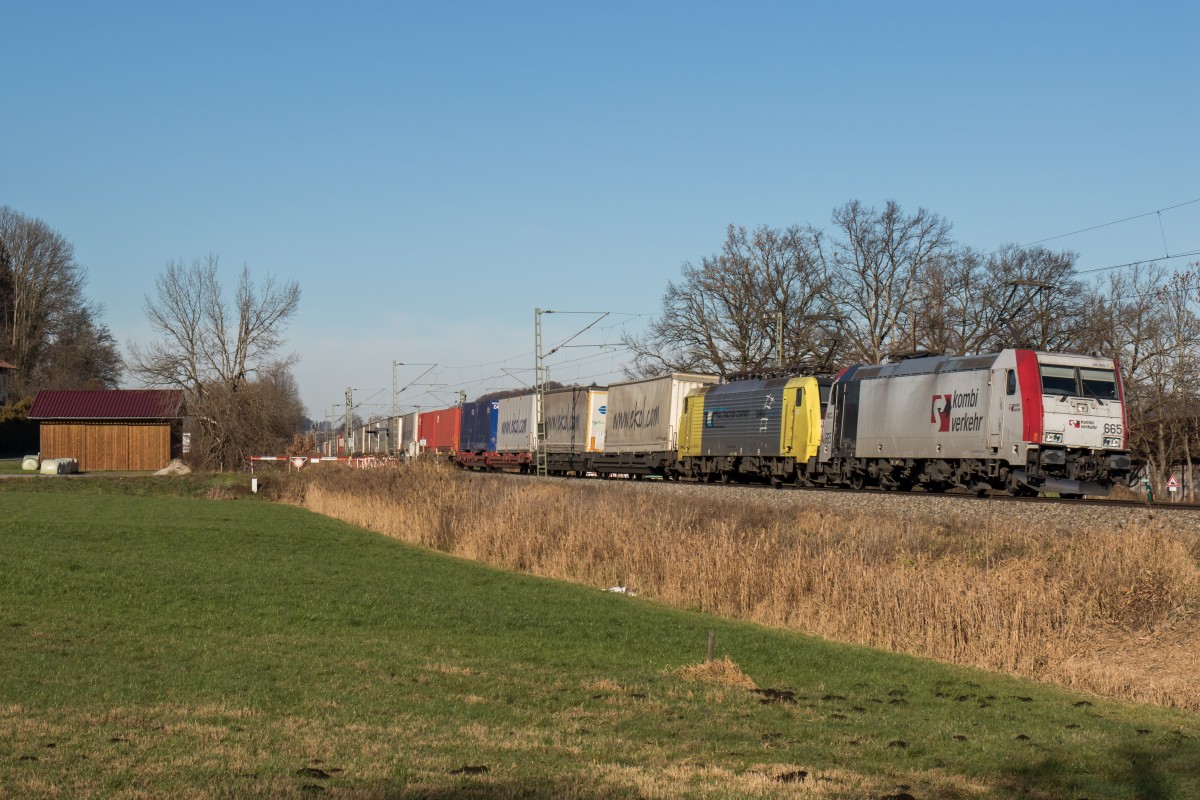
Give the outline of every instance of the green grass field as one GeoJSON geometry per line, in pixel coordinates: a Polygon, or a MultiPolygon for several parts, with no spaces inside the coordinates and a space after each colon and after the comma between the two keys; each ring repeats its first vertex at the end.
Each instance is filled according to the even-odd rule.
{"type": "Polygon", "coordinates": [[[203,494],[205,480],[76,479],[0,482],[0,798],[31,797],[716,797],[773,796],[883,797],[1200,798],[1200,722],[1195,715],[1077,696],[1040,685],[662,608],[639,599],[507,573],[410,547],[300,510],[251,498],[218,501],[170,494],[203,494]],[[685,681],[675,670],[704,661],[708,631],[715,631],[717,656],[727,655],[761,688],[779,690],[773,697],[728,684],[685,681]]]}
{"type": "Polygon", "coordinates": [[[22,469],[22,458],[0,458],[0,475],[8,475],[29,474],[22,469]]]}

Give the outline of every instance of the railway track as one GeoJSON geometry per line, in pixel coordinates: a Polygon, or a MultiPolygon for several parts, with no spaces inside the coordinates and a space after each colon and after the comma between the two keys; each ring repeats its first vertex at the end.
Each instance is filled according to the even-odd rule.
{"type": "Polygon", "coordinates": [[[1041,496],[1013,496],[1000,492],[981,495],[967,490],[949,490],[944,492],[898,491],[875,488],[852,489],[852,488],[786,485],[774,486],[763,483],[710,483],[687,480],[672,481],[653,478],[642,480],[621,479],[554,477],[547,480],[575,481],[580,480],[599,480],[609,484],[627,483],[634,486],[647,487],[656,485],[676,487],[694,487],[698,490],[720,492],[734,490],[765,492],[793,492],[871,497],[900,497],[942,499],[954,501],[992,503],[1050,504],[1057,505],[1181,512],[1200,512],[1200,503],[1148,502],[1144,500],[1100,497],[1068,498],[1041,496]]]}

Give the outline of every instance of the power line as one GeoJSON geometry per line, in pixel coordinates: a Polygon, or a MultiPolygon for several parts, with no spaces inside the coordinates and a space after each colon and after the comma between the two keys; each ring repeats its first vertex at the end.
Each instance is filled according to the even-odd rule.
{"type": "Polygon", "coordinates": [[[1132,267],[1141,264],[1145,264],[1163,261],[1200,256],[1200,250],[1192,250],[1187,252],[1154,258],[1139,260],[1111,266],[1087,269],[1083,270],[1075,270],[1075,274],[1088,274],[1132,267]]]}
{"type": "MultiPolygon", "coordinates": [[[[1200,197],[1185,202],[1121,219],[1053,236],[1019,245],[1022,248],[1055,240],[1119,224],[1154,215],[1161,215],[1161,212],[1172,210],[1194,204],[1200,203],[1200,197]]],[[[1001,252],[997,249],[996,253],[1001,252]]]]}

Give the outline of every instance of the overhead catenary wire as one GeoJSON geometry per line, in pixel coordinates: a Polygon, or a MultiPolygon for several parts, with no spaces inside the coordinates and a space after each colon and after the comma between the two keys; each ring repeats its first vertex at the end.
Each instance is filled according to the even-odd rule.
{"type": "MultiPolygon", "coordinates": [[[[1195,204],[1200,202],[1200,198],[1191,200],[1117,220],[1096,225],[1065,233],[1052,236],[1018,245],[1021,248],[1027,247],[1092,231],[1159,214],[1161,223],[1161,213],[1195,204]]],[[[1002,251],[998,250],[991,254],[994,254],[1002,251]]]]}
{"type": "Polygon", "coordinates": [[[1075,274],[1089,274],[1133,267],[1139,265],[1200,256],[1200,249],[1194,249],[1184,252],[1160,257],[1137,260],[1109,266],[1075,270],[1075,274]]]}

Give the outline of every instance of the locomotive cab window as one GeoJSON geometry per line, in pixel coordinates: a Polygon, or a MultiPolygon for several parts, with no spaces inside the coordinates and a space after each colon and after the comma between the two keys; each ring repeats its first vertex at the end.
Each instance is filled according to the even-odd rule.
{"type": "Polygon", "coordinates": [[[1042,364],[1040,370],[1043,395],[1072,396],[1079,396],[1080,392],[1077,383],[1077,375],[1074,367],[1042,364]]]}
{"type": "Polygon", "coordinates": [[[1011,397],[1017,393],[1017,382],[1015,370],[1008,369],[1010,370],[1006,370],[1006,394],[1011,397]]]}
{"type": "Polygon", "coordinates": [[[820,411],[821,418],[825,420],[832,389],[832,385],[822,383],[818,384],[820,411]]]}
{"type": "Polygon", "coordinates": [[[1115,373],[1113,370],[1109,370],[1085,368],[1079,368],[1083,396],[1105,400],[1118,400],[1119,396],[1115,373]]]}

